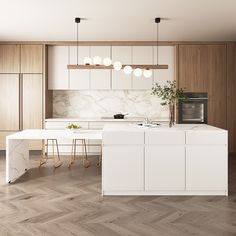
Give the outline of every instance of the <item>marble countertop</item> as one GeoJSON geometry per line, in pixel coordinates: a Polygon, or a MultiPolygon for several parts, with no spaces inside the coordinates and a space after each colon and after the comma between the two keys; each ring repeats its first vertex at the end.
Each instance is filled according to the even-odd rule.
{"type": "Polygon", "coordinates": [[[175,126],[171,127],[168,126],[168,124],[162,124],[156,127],[145,127],[139,126],[135,124],[107,124],[109,125],[105,125],[103,130],[106,131],[142,131],[147,132],[172,131],[218,131],[227,132],[227,130],[204,124],[176,124],[175,126]]]}
{"type": "MultiPolygon", "coordinates": [[[[86,122],[137,122],[144,121],[145,119],[145,117],[128,117],[128,116],[123,119],[115,119],[112,117],[91,117],[73,118],[48,118],[44,120],[47,122],[61,122],[65,121],[72,122],[79,122],[77,121],[86,122]]],[[[154,118],[150,117],[151,120],[153,121],[164,122],[168,122],[168,118],[154,118]]]]}

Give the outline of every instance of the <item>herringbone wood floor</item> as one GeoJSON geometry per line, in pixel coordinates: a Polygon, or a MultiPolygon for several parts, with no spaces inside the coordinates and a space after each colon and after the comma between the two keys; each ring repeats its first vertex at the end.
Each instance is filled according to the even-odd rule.
{"type": "MultiPolygon", "coordinates": [[[[143,236],[151,235],[156,236],[183,236],[196,235],[209,236],[207,235],[217,236],[236,235],[236,157],[231,157],[229,162],[230,170],[229,179],[230,193],[229,197],[109,197],[102,198],[100,194],[101,184],[101,170],[94,165],[88,169],[84,169],[78,161],[69,171],[67,167],[68,158],[63,157],[64,165],[55,171],[53,171],[52,162],[40,169],[37,168],[39,156],[33,154],[31,158],[31,163],[34,168],[27,173],[16,183],[9,185],[5,185],[4,181],[5,175],[5,156],[1,153],[0,162],[0,236],[10,235],[25,236],[36,236],[40,235],[61,236],[88,236],[92,235],[101,236],[114,236],[118,235],[143,236]]],[[[98,159],[93,158],[94,162],[98,159]]]]}

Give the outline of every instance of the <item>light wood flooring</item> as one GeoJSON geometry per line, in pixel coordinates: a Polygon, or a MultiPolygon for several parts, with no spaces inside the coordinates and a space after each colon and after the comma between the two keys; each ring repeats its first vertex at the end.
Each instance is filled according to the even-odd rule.
{"type": "Polygon", "coordinates": [[[51,162],[40,169],[37,168],[39,160],[39,156],[35,155],[31,155],[31,164],[34,168],[28,171],[20,180],[13,184],[9,185],[5,185],[5,157],[2,153],[0,156],[0,236],[42,236],[89,236],[93,235],[98,236],[116,236],[121,235],[138,236],[187,236],[191,235],[212,236],[221,236],[236,235],[236,156],[229,159],[229,197],[170,197],[166,196],[158,197],[106,197],[102,198],[100,194],[101,186],[101,170],[95,166],[96,157],[91,157],[93,164],[90,168],[84,169],[79,161],[69,170],[67,169],[68,157],[63,157],[64,164],[54,172],[51,162]]]}

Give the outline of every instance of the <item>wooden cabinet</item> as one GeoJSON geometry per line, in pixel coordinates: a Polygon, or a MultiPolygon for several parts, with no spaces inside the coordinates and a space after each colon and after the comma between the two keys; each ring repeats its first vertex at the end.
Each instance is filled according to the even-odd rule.
{"type": "MultiPolygon", "coordinates": [[[[76,89],[80,90],[89,89],[90,87],[90,70],[86,69],[70,69],[69,72],[69,88],[72,90],[76,90],[76,89]]],[[[79,46],[78,49],[78,64],[82,64],[83,66],[84,62],[83,61],[85,57],[90,57],[90,47],[88,46],[79,46]]],[[[69,49],[69,64],[77,64],[77,47],[75,46],[70,46],[69,49]]]]}
{"type": "MultiPolygon", "coordinates": [[[[112,71],[112,88],[113,90],[128,89],[132,89],[132,73],[128,75],[123,72],[125,71],[121,70],[120,71],[112,70],[112,71]]],[[[113,46],[112,49],[112,58],[113,64],[115,61],[119,61],[122,63],[127,65],[132,64],[132,47],[130,46],[113,46]]]]}
{"type": "Polygon", "coordinates": [[[67,66],[69,62],[69,47],[67,46],[49,46],[48,49],[48,86],[49,90],[64,90],[69,88],[69,71],[67,68],[67,66]]]}
{"type": "Polygon", "coordinates": [[[129,146],[127,145],[124,149],[123,146],[105,146],[103,149],[103,169],[102,173],[103,177],[103,191],[120,191],[118,190],[125,191],[140,191],[144,190],[144,148],[141,146],[129,146]]]}
{"type": "Polygon", "coordinates": [[[20,45],[0,45],[0,73],[20,73],[20,45]]]}
{"type": "Polygon", "coordinates": [[[236,117],[236,107],[235,103],[236,99],[236,44],[228,44],[227,47],[227,127],[229,134],[229,151],[232,152],[236,152],[236,121],[235,123],[236,117]]]}
{"type": "Polygon", "coordinates": [[[42,45],[21,45],[21,73],[43,73],[43,49],[42,45]]]}
{"type": "Polygon", "coordinates": [[[168,147],[165,145],[156,145],[154,146],[146,146],[145,151],[145,188],[147,191],[162,190],[185,190],[185,148],[182,144],[181,146],[176,145],[174,146],[168,145],[168,147]]]}
{"type": "MultiPolygon", "coordinates": [[[[22,116],[23,130],[26,129],[42,129],[43,121],[43,98],[42,100],[43,94],[43,79],[42,74],[23,74],[22,77],[22,116]]],[[[32,150],[38,150],[42,149],[42,141],[40,140],[30,140],[29,145],[29,149],[32,150]]]]}
{"type": "MultiPolygon", "coordinates": [[[[132,64],[144,65],[147,64],[153,64],[153,47],[151,46],[133,46],[132,51],[132,64]]],[[[151,89],[153,85],[153,76],[150,78],[146,78],[143,76],[139,77],[135,77],[133,74],[133,86],[132,86],[134,90],[136,89],[140,90],[151,89]]]]}
{"type": "Polygon", "coordinates": [[[42,112],[43,108],[42,107],[43,85],[43,79],[41,74],[23,74],[22,81],[23,87],[22,85],[23,90],[22,93],[23,99],[22,97],[23,105],[23,129],[41,129],[42,127],[43,120],[42,119],[42,112]]]}
{"type": "Polygon", "coordinates": [[[20,109],[19,78],[19,74],[0,74],[0,130],[3,131],[18,131],[20,127],[19,126],[20,109]]]}
{"type": "MultiPolygon", "coordinates": [[[[90,81],[90,88],[93,89],[101,90],[104,89],[111,89],[111,70],[105,69],[93,69],[95,70],[91,70],[90,81]]],[[[107,57],[111,58],[111,47],[109,46],[91,46],[91,58],[98,56],[102,58],[103,59],[107,57]]]]}
{"type": "Polygon", "coordinates": [[[186,88],[187,91],[196,92],[208,92],[208,123],[217,127],[226,128],[226,88],[227,84],[226,79],[226,49],[225,45],[179,45],[179,74],[178,83],[179,87],[186,88]]]}

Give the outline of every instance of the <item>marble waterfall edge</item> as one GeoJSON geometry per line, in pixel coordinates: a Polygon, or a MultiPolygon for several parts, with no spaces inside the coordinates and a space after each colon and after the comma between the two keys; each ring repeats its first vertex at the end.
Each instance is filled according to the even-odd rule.
{"type": "Polygon", "coordinates": [[[168,120],[169,114],[168,107],[160,105],[160,99],[150,94],[152,91],[135,91],[123,90],[121,91],[104,90],[100,91],[53,91],[53,117],[58,118],[63,118],[68,117],[73,118],[82,117],[80,118],[93,117],[111,117],[115,114],[119,112],[128,113],[130,117],[141,117],[160,118],[163,120],[168,120]]]}

